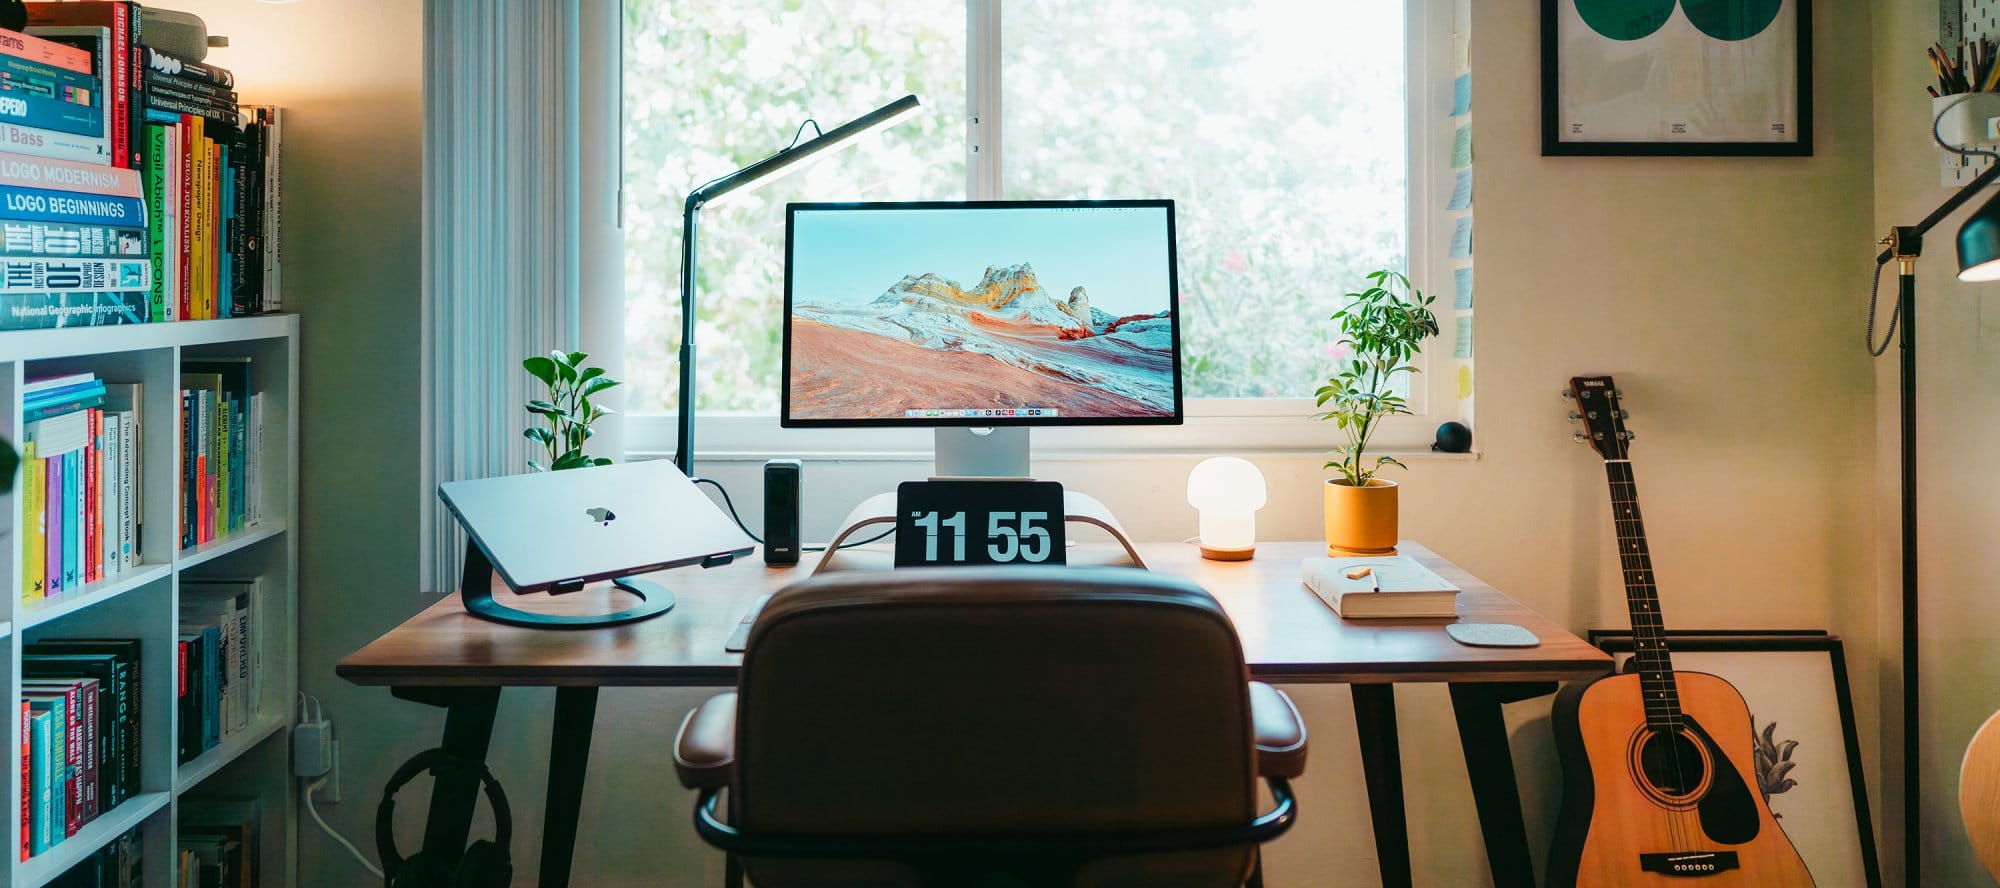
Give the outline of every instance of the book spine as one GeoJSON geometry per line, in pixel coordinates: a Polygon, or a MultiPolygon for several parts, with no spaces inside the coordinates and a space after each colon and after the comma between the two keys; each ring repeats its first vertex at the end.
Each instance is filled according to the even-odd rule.
{"type": "Polygon", "coordinates": [[[104,122],[101,110],[93,104],[82,103],[9,90],[0,93],[0,121],[22,126],[91,137],[103,137],[104,122]]]}
{"type": "Polygon", "coordinates": [[[39,293],[0,294],[0,330],[45,329],[146,323],[151,315],[145,291],[112,292],[39,293]]]}
{"type": "Polygon", "coordinates": [[[193,390],[182,390],[180,418],[182,432],[181,453],[181,547],[186,550],[196,545],[195,502],[197,496],[195,483],[196,437],[194,395],[193,390]]]}
{"type": "Polygon", "coordinates": [[[63,457],[53,457],[44,460],[46,470],[43,501],[43,514],[46,533],[44,557],[45,596],[54,596],[64,592],[61,575],[62,557],[62,515],[65,510],[62,506],[62,471],[65,463],[63,457]]]}
{"type": "Polygon", "coordinates": [[[220,107],[236,108],[239,104],[239,97],[236,91],[194,78],[169,74],[149,68],[145,73],[144,81],[150,97],[157,90],[166,90],[170,94],[177,94],[191,98],[214,103],[220,107]]]}
{"type": "Polygon", "coordinates": [[[82,827],[83,802],[82,779],[84,768],[81,700],[76,686],[72,685],[64,694],[64,740],[62,745],[65,761],[62,785],[65,802],[64,819],[64,837],[73,837],[82,827]]]}
{"type": "Polygon", "coordinates": [[[263,409],[264,400],[262,393],[251,393],[250,398],[250,438],[248,458],[249,465],[246,469],[246,511],[248,515],[248,524],[259,524],[263,519],[263,483],[260,472],[265,464],[263,409]]]}
{"type": "Polygon", "coordinates": [[[145,7],[136,1],[123,4],[129,16],[129,33],[127,41],[120,45],[120,58],[125,64],[125,79],[129,86],[129,101],[127,123],[131,160],[127,167],[135,170],[144,168],[147,154],[143,133],[146,118],[144,72],[145,68],[143,51],[145,7]]]}
{"type": "Polygon", "coordinates": [[[105,410],[103,414],[104,432],[104,454],[100,476],[103,491],[102,508],[101,554],[104,576],[112,577],[120,574],[122,563],[119,555],[121,522],[120,517],[120,464],[123,458],[119,428],[121,417],[115,412],[105,410]]]}
{"type": "Polygon", "coordinates": [[[25,861],[31,856],[33,843],[33,756],[32,752],[33,742],[32,708],[28,701],[22,700],[20,704],[20,745],[21,755],[19,792],[20,834],[20,860],[25,861]]]}
{"type": "Polygon", "coordinates": [[[119,469],[120,504],[119,563],[122,569],[134,569],[138,566],[137,529],[135,517],[138,511],[137,465],[141,459],[136,411],[125,411],[120,414],[120,445],[123,457],[119,469]]]}
{"type": "Polygon", "coordinates": [[[43,189],[0,186],[0,218],[85,225],[106,225],[116,227],[141,227],[146,223],[143,202],[138,196],[126,197],[103,195],[89,195],[43,189]]]}
{"type": "Polygon", "coordinates": [[[197,429],[196,452],[196,527],[198,544],[213,541],[211,490],[213,458],[212,444],[213,434],[212,391],[203,389],[196,392],[197,429]]]}
{"type": "Polygon", "coordinates": [[[5,151],[86,163],[105,163],[111,158],[109,141],[101,136],[92,137],[0,122],[0,149],[5,151]]]}
{"type": "Polygon", "coordinates": [[[88,418],[88,443],[81,458],[84,465],[83,529],[79,558],[85,583],[102,580],[101,542],[100,537],[102,526],[101,502],[102,480],[102,411],[97,409],[89,409],[86,414],[88,418]]]}
{"type": "Polygon", "coordinates": [[[166,250],[164,262],[170,287],[167,291],[170,303],[174,306],[170,319],[186,318],[184,259],[185,253],[184,205],[185,195],[184,167],[182,162],[186,134],[178,119],[167,127],[167,152],[162,165],[167,186],[164,198],[165,244],[166,250]]]}
{"type": "Polygon", "coordinates": [[[237,316],[235,297],[236,284],[234,266],[236,258],[236,228],[234,165],[230,162],[231,148],[224,144],[220,149],[221,161],[218,166],[219,193],[221,197],[219,205],[218,279],[219,307],[223,316],[237,316]]]}
{"type": "Polygon", "coordinates": [[[45,527],[41,499],[45,468],[35,454],[36,445],[32,438],[24,438],[22,445],[22,541],[23,560],[21,597],[24,603],[31,603],[43,597],[42,551],[44,546],[45,527]]]}
{"type": "Polygon", "coordinates": [[[239,695],[240,707],[237,721],[239,729],[247,728],[252,716],[260,689],[253,677],[255,673],[252,664],[256,658],[255,647],[258,641],[254,634],[250,596],[245,594],[236,609],[238,647],[237,652],[236,677],[243,693],[239,695]]]}
{"type": "Polygon", "coordinates": [[[149,301],[152,272],[150,261],[134,258],[24,258],[0,257],[0,293],[45,293],[123,291],[147,291],[149,301]]]}
{"type": "Polygon", "coordinates": [[[139,172],[113,167],[18,154],[0,154],[0,185],[124,197],[138,197],[144,193],[143,177],[139,172]]]}
{"type": "Polygon", "coordinates": [[[184,763],[193,757],[189,740],[193,733],[192,724],[195,713],[190,688],[189,670],[191,659],[193,642],[186,639],[178,641],[176,709],[178,716],[178,727],[176,739],[178,761],[184,763]]]}
{"type": "Polygon", "coordinates": [[[229,504],[229,529],[234,532],[243,530],[247,524],[247,489],[246,484],[249,467],[246,463],[248,455],[248,405],[238,399],[231,402],[231,416],[229,504]]]}
{"type": "Polygon", "coordinates": [[[240,118],[235,111],[217,106],[209,102],[177,96],[155,87],[150,92],[146,100],[147,108],[201,117],[213,123],[232,127],[240,124],[240,118]]]}
{"type": "Polygon", "coordinates": [[[0,53],[0,80],[5,84],[0,90],[57,98],[91,96],[93,105],[102,101],[103,83],[92,54],[89,50],[68,44],[67,40],[76,39],[65,37],[62,42],[51,40],[46,42],[64,46],[92,59],[90,70],[78,71],[61,66],[46,64],[12,54],[0,53]]]}
{"type": "Polygon", "coordinates": [[[0,221],[0,256],[15,257],[111,258],[120,257],[140,257],[145,255],[147,231],[143,229],[39,222],[0,221]]]}
{"type": "Polygon", "coordinates": [[[181,139],[180,173],[179,274],[182,304],[181,318],[196,319],[202,317],[196,311],[197,294],[194,279],[196,270],[195,221],[195,157],[199,150],[201,119],[197,117],[183,116],[180,127],[181,139]]]}
{"type": "Polygon", "coordinates": [[[80,49],[15,31],[0,30],[0,53],[29,62],[47,65],[82,74],[91,74],[92,61],[89,53],[80,49]]]}
{"type": "MultiPolygon", "coordinates": [[[[104,394],[101,390],[87,394],[81,393],[54,401],[25,407],[23,415],[26,422],[34,422],[93,407],[101,406],[104,394]]],[[[0,304],[5,304],[4,294],[0,294],[0,304]]]]}
{"type": "Polygon", "coordinates": [[[167,142],[166,126],[149,125],[146,130],[149,147],[145,179],[147,199],[147,234],[152,281],[149,291],[149,298],[155,319],[167,319],[169,284],[165,270],[167,242],[165,201],[167,194],[164,166],[167,142]]]}
{"type": "Polygon", "coordinates": [[[135,42],[132,30],[131,10],[136,4],[120,3],[113,4],[110,46],[104,48],[111,59],[111,76],[114,82],[107,91],[111,98],[111,146],[115,166],[136,168],[131,127],[136,96],[132,93],[138,82],[130,69],[131,49],[135,42]]]}
{"type": "Polygon", "coordinates": [[[78,824],[87,824],[96,818],[100,812],[99,782],[100,778],[99,755],[102,739],[98,684],[94,681],[80,682],[78,696],[83,713],[78,722],[84,739],[80,745],[83,765],[80,780],[82,808],[78,824]]]}
{"type": "Polygon", "coordinates": [[[228,533],[227,515],[229,467],[229,423],[231,416],[227,400],[219,393],[212,396],[211,443],[211,465],[213,472],[211,491],[211,538],[220,538],[228,533]]]}
{"type": "Polygon", "coordinates": [[[63,556],[64,585],[66,589],[73,589],[84,583],[81,557],[83,539],[84,493],[83,450],[76,450],[65,454],[64,485],[65,502],[63,556]]]}
{"type": "Polygon", "coordinates": [[[34,799],[33,814],[33,838],[31,854],[44,853],[56,844],[54,786],[56,781],[54,716],[52,711],[33,714],[31,721],[33,736],[29,744],[31,751],[31,782],[34,799]]]}
{"type": "Polygon", "coordinates": [[[214,748],[220,741],[220,723],[221,657],[220,626],[204,630],[204,670],[205,674],[204,721],[205,730],[203,751],[214,748]]]}
{"type": "Polygon", "coordinates": [[[233,89],[235,85],[233,74],[228,70],[198,62],[186,60],[148,47],[146,53],[147,65],[151,70],[174,77],[200,81],[225,89],[233,89]]]}

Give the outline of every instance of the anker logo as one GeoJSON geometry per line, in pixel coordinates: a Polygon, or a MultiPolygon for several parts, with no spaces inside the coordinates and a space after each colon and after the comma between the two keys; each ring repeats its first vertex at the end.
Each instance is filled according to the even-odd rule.
{"type": "Polygon", "coordinates": [[[615,513],[608,509],[600,507],[592,508],[586,510],[586,514],[594,521],[602,525],[607,525],[616,518],[615,513]]]}

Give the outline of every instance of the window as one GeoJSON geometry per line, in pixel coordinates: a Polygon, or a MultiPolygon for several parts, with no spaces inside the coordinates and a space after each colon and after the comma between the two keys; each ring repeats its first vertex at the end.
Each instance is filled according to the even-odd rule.
{"type": "MultiPolygon", "coordinates": [[[[833,126],[904,93],[918,93],[927,112],[871,138],[832,162],[705,208],[701,236],[699,330],[700,411],[774,417],[779,380],[784,204],[791,200],[1170,197],[1176,199],[1189,428],[1143,430],[1160,447],[1191,446],[1250,435],[1240,446],[1323,447],[1332,434],[1308,421],[1311,393],[1338,360],[1330,315],[1370,269],[1398,266],[1449,305],[1450,275],[1434,252],[1427,196],[1450,145],[1439,92],[1450,18],[1435,0],[1096,0],[626,0],[625,147],[628,413],[674,411],[681,201],[693,186],[780,149],[806,116],[833,126]]],[[[1418,412],[1455,403],[1444,381],[1421,376],[1410,397],[1418,412]]],[[[1425,443],[1438,417],[1419,415],[1378,441],[1391,447],[1425,443]]],[[[642,415],[632,425],[636,446],[670,450],[670,421],[650,425],[642,415]]],[[[703,452],[730,449],[724,426],[704,423],[703,452]]],[[[1446,368],[1454,331],[1448,327],[1428,351],[1446,368]]],[[[739,427],[776,430],[773,420],[739,427]]],[[[1087,442],[1089,429],[1061,433],[1087,442]]]]}

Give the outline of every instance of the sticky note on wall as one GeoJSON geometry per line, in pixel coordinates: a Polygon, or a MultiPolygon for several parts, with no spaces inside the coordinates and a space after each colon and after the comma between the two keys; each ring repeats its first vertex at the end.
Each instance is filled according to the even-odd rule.
{"type": "Polygon", "coordinates": [[[1470,258],[1472,254],[1472,235],[1473,217],[1468,216],[1458,218],[1451,242],[1449,257],[1456,259],[1470,258]]]}
{"type": "Polygon", "coordinates": [[[1473,308],[1473,268],[1469,267],[1455,268],[1453,273],[1455,290],[1453,303],[1456,310],[1469,310],[1473,308]]]}
{"type": "Polygon", "coordinates": [[[1472,161],[1472,151],[1471,128],[1469,123],[1459,126],[1455,131],[1451,156],[1451,168],[1460,169],[1470,165],[1472,161]]]}
{"type": "Polygon", "coordinates": [[[1446,209],[1454,211],[1470,209],[1472,199],[1472,169],[1462,169],[1457,173],[1454,188],[1446,209]]]}
{"type": "Polygon", "coordinates": [[[1452,109],[1450,113],[1453,117],[1469,114],[1471,97],[1470,73],[1460,73],[1454,80],[1454,96],[1452,109]]]}
{"type": "Polygon", "coordinates": [[[1454,349],[1454,358],[1467,359],[1472,358],[1473,339],[1473,319],[1470,315],[1458,319],[1456,327],[1456,341],[1454,349]]]}

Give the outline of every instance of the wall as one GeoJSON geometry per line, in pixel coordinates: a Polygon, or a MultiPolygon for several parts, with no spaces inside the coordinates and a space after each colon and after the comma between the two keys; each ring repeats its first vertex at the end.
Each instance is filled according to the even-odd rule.
{"type": "MultiPolygon", "coordinates": [[[[240,0],[180,0],[169,5],[204,17],[213,33],[231,36],[233,46],[212,51],[211,59],[237,73],[243,99],[285,106],[285,308],[302,314],[300,506],[300,688],[322,699],[344,738],[347,802],[325,808],[330,818],[367,847],[374,798],[395,763],[435,732],[435,718],[413,704],[390,703],[386,692],[349,686],[331,674],[335,660],[406,618],[417,606],[418,441],[420,354],[422,4],[413,0],[311,0],[287,6],[240,0]]],[[[331,886],[363,884],[366,877],[300,813],[302,883],[331,886]]]]}
{"type": "MultiPolygon", "coordinates": [[[[1558,388],[1576,372],[1614,372],[1631,399],[1638,462],[1667,615],[1678,626],[1829,626],[1847,637],[1871,776],[1878,770],[1874,491],[1876,383],[1855,339],[1857,283],[1865,279],[1874,141],[1868,64],[1825,64],[1870,57],[1871,22],[1818,10],[1819,155],[1809,159],[1541,159],[1538,149],[1537,2],[1484,0],[1474,10],[1480,220],[1479,461],[1416,460],[1404,480],[1406,532],[1574,629],[1625,623],[1599,463],[1569,440],[1558,388]]],[[[424,708],[337,681],[331,664],[423,605],[416,597],[414,444],[352,430],[414,428],[421,4],[394,0],[266,6],[243,0],[184,3],[240,42],[225,58],[246,83],[291,107],[288,251],[306,331],[303,686],[324,699],[340,724],[347,799],[328,814],[350,836],[365,837],[375,789],[400,757],[434,740],[440,719],[424,708]]],[[[662,744],[701,692],[610,689],[602,696],[575,881],[596,886],[720,883],[720,862],[685,827],[691,798],[674,787],[662,744]]],[[[1373,855],[1348,696],[1340,687],[1294,688],[1314,736],[1313,765],[1299,786],[1305,822],[1268,854],[1273,884],[1373,884],[1373,855]]],[[[1418,884],[1479,885],[1487,876],[1444,692],[1417,686],[1399,692],[1418,884]]],[[[1103,497],[1142,538],[1182,539],[1194,531],[1181,491],[1194,456],[1111,459],[1047,458],[1037,470],[1103,497]]],[[[504,704],[495,764],[521,811],[517,871],[532,872],[550,695],[516,692],[504,704]]],[[[1267,539],[1317,535],[1319,455],[1258,455],[1274,494],[1261,522],[1267,539]]],[[[893,463],[813,464],[807,468],[808,529],[822,536],[853,501],[927,468],[893,463]]],[[[1544,845],[1558,785],[1542,701],[1511,708],[1532,840],[1544,845]]],[[[302,829],[304,884],[334,886],[363,881],[342,853],[308,826],[302,829]]],[[[752,462],[703,466],[744,493],[758,489],[752,462]]]]}
{"type": "MultiPolygon", "coordinates": [[[[2000,308],[1995,287],[1957,282],[1954,235],[1969,211],[1961,211],[1932,231],[1918,269],[1918,407],[1920,620],[1923,853],[1926,884],[1986,884],[1961,825],[1957,804],[1958,765],[1973,733],[2000,705],[2000,639],[2000,616],[1994,611],[1992,578],[2000,573],[2000,552],[1991,543],[2000,526],[2000,506],[1991,494],[1991,441],[2000,440],[2000,394],[1991,383],[2000,377],[2000,308]]],[[[1938,38],[1937,5],[1917,0],[1892,0],[1875,5],[1876,172],[1874,185],[1876,234],[1920,220],[1951,194],[1938,184],[1925,85],[1930,82],[1921,49],[1938,38]]],[[[1884,748],[1900,748],[1901,724],[1898,432],[1899,384],[1894,350],[1876,363],[1880,612],[1885,667],[1882,677],[1884,748]]],[[[1900,761],[1889,761],[1883,772],[1900,789],[1900,761]]],[[[1894,300],[1895,268],[1884,277],[1885,298],[1894,300]]]]}

